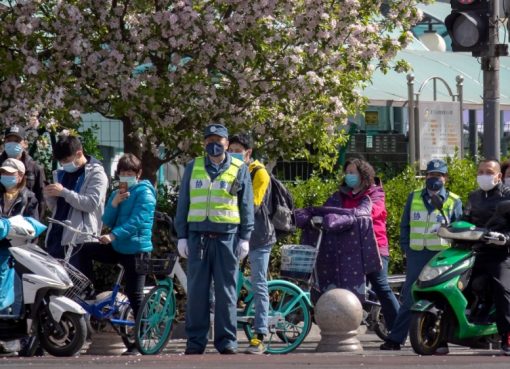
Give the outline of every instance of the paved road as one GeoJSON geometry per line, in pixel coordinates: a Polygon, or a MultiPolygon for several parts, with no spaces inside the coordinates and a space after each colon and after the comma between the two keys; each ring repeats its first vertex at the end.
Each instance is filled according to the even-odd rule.
{"type": "MultiPolygon", "coordinates": [[[[50,369],[73,368],[96,369],[100,368],[117,369],[125,368],[182,369],[227,369],[231,368],[256,369],[282,369],[385,368],[448,369],[452,368],[475,369],[506,369],[510,367],[510,357],[503,356],[496,350],[491,351],[485,350],[475,351],[460,347],[452,346],[448,356],[434,356],[422,357],[415,354],[409,346],[400,351],[394,352],[381,352],[378,348],[381,342],[374,334],[366,334],[359,336],[365,351],[358,353],[316,353],[315,350],[320,336],[312,333],[299,349],[289,355],[267,355],[259,356],[239,354],[232,356],[225,356],[217,354],[212,347],[208,348],[206,355],[198,356],[183,356],[184,340],[174,340],[170,342],[165,354],[156,356],[140,356],[136,357],[83,355],[73,358],[57,358],[49,356],[38,358],[31,358],[5,357],[0,359],[0,367],[17,368],[39,368],[50,369]]],[[[247,346],[246,339],[240,335],[240,350],[247,346]]]]}

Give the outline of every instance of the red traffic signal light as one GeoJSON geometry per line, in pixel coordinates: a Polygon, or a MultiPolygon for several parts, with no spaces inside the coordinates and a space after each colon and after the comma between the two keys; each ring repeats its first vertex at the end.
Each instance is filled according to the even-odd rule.
{"type": "Polygon", "coordinates": [[[476,56],[481,55],[488,41],[488,36],[490,12],[490,5],[488,0],[451,0],[452,13],[445,18],[445,25],[451,38],[453,51],[471,51],[476,56]]]}

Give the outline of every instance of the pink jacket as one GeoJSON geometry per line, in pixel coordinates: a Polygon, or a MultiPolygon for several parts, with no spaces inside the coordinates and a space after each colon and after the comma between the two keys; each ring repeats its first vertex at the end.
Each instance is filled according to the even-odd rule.
{"type": "Polygon", "coordinates": [[[353,195],[351,189],[347,187],[342,187],[339,193],[344,208],[355,208],[359,206],[361,200],[364,196],[368,196],[371,200],[372,204],[371,216],[372,214],[373,227],[379,250],[380,256],[389,256],[389,249],[386,228],[386,223],[387,213],[385,205],[385,194],[381,186],[373,185],[364,192],[353,195]]]}

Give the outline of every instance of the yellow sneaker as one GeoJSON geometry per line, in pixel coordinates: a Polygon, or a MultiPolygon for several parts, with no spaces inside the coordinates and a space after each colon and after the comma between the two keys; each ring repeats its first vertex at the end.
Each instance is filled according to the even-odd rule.
{"type": "Polygon", "coordinates": [[[259,355],[264,353],[265,351],[265,346],[262,341],[257,338],[251,338],[249,346],[245,351],[246,354],[255,354],[259,355]]]}

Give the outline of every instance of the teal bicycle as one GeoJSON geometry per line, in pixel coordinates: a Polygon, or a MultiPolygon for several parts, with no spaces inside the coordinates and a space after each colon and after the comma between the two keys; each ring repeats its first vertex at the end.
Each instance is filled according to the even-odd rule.
{"type": "MultiPolygon", "coordinates": [[[[137,272],[156,276],[157,284],[146,295],[140,307],[136,320],[134,333],[136,346],[141,354],[148,355],[159,354],[166,346],[170,337],[173,324],[176,314],[176,299],[174,291],[174,277],[178,280],[181,286],[186,287],[186,276],[177,256],[169,254],[168,258],[160,259],[144,258],[137,263],[137,272]]],[[[283,354],[291,352],[299,346],[309,333],[311,326],[311,305],[309,295],[291,282],[283,280],[270,280],[268,286],[270,303],[268,324],[269,334],[266,344],[268,354],[283,354]]],[[[238,287],[239,305],[237,321],[239,327],[243,329],[250,340],[254,335],[253,326],[255,315],[254,299],[249,279],[244,276],[245,264],[244,262],[238,273],[238,287]]]]}
{"type": "MultiPolygon", "coordinates": [[[[310,299],[309,293],[304,291],[290,281],[276,279],[268,281],[269,304],[268,321],[268,329],[269,333],[264,343],[266,347],[266,353],[273,354],[284,354],[289,353],[296,349],[304,340],[310,331],[312,323],[312,305],[310,299]]],[[[245,296],[240,298],[245,307],[238,310],[238,325],[242,327],[246,335],[249,340],[255,336],[253,329],[253,324],[255,317],[255,303],[250,281],[244,276],[245,262],[240,269],[238,279],[238,296],[245,296]]]]}

